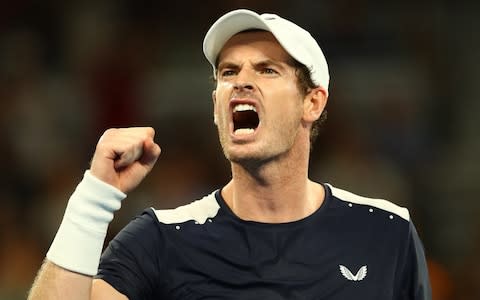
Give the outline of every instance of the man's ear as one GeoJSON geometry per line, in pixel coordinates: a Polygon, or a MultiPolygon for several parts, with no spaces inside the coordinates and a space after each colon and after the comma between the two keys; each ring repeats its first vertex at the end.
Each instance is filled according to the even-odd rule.
{"type": "Polygon", "coordinates": [[[213,109],[214,107],[213,114],[214,120],[214,124],[217,125],[217,116],[216,99],[216,90],[213,90],[212,93],[213,109]]]}
{"type": "Polygon", "coordinates": [[[325,89],[321,87],[313,88],[305,97],[304,102],[304,111],[303,120],[312,123],[318,119],[319,119],[326,106],[328,97],[325,89]]]}

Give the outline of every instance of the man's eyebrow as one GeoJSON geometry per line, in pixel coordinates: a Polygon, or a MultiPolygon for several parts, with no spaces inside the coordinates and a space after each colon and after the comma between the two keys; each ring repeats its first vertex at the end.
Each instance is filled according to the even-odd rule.
{"type": "Polygon", "coordinates": [[[278,60],[267,59],[256,62],[254,65],[255,68],[260,69],[268,67],[274,67],[277,71],[281,71],[284,72],[289,68],[287,67],[292,67],[294,66],[289,63],[289,61],[279,60],[278,60]]]}
{"type": "MultiPolygon", "coordinates": [[[[285,69],[286,66],[291,64],[287,61],[281,61],[269,59],[263,59],[253,63],[254,67],[257,68],[261,68],[269,66],[274,66],[281,69],[285,69]]],[[[231,61],[225,61],[220,63],[217,67],[217,70],[226,69],[224,68],[232,69],[236,69],[240,68],[240,65],[231,61]]]]}
{"type": "Polygon", "coordinates": [[[217,66],[217,70],[228,68],[230,69],[234,69],[239,67],[239,65],[235,63],[227,61],[223,62],[222,62],[217,66]]]}
{"type": "Polygon", "coordinates": [[[287,64],[286,62],[273,60],[271,59],[264,59],[266,60],[262,60],[257,62],[256,61],[254,65],[258,67],[274,66],[282,68],[284,68],[284,65],[287,64]]]}

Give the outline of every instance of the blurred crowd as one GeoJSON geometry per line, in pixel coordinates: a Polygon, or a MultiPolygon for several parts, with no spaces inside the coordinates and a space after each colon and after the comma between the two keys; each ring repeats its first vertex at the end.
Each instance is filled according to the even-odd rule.
{"type": "Polygon", "coordinates": [[[202,53],[202,40],[210,24],[228,10],[241,7],[279,14],[310,30],[322,47],[329,63],[331,78],[328,119],[312,151],[310,177],[370,197],[383,198],[409,208],[426,250],[435,300],[461,299],[466,300],[480,299],[480,232],[480,203],[475,199],[480,193],[480,143],[477,118],[480,108],[477,98],[477,80],[480,76],[480,4],[459,1],[323,1],[307,0],[223,1],[181,2],[116,0],[26,1],[0,3],[0,121],[2,170],[0,180],[0,300],[24,299],[58,227],[68,198],[87,168],[99,136],[109,127],[152,126],[157,131],[156,140],[162,148],[162,155],[152,173],[124,202],[109,230],[108,240],[133,217],[147,207],[169,208],[188,203],[229,181],[229,165],[222,155],[213,122],[211,95],[211,68],[202,53]]]}

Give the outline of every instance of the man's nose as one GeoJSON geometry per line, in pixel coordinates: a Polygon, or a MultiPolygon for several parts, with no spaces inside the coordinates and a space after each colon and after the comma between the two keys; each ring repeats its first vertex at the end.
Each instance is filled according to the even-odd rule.
{"type": "Polygon", "coordinates": [[[253,78],[254,74],[248,70],[241,70],[237,75],[234,84],[234,89],[239,90],[253,90],[254,88],[254,80],[253,78]]]}

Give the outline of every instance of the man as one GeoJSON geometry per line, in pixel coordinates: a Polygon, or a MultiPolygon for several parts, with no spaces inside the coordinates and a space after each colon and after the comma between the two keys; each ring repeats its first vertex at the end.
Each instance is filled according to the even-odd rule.
{"type": "Polygon", "coordinates": [[[111,242],[100,259],[100,254],[108,225],[127,193],[137,186],[152,168],[160,152],[151,128],[110,129],[100,138],[89,170],[69,200],[63,221],[31,291],[30,299],[379,299],[430,299],[430,289],[423,250],[407,210],[386,201],[364,198],[325,184],[316,183],[308,179],[308,166],[310,147],[316,124],[324,112],[328,94],[328,68],[321,49],[309,33],[289,21],[272,14],[259,15],[247,10],[237,10],[224,15],[209,30],[204,41],[204,53],[214,68],[217,88],[213,91],[214,117],[224,154],[231,163],[232,179],[227,185],[202,199],[172,210],[147,210],[124,228],[111,242]]]}

